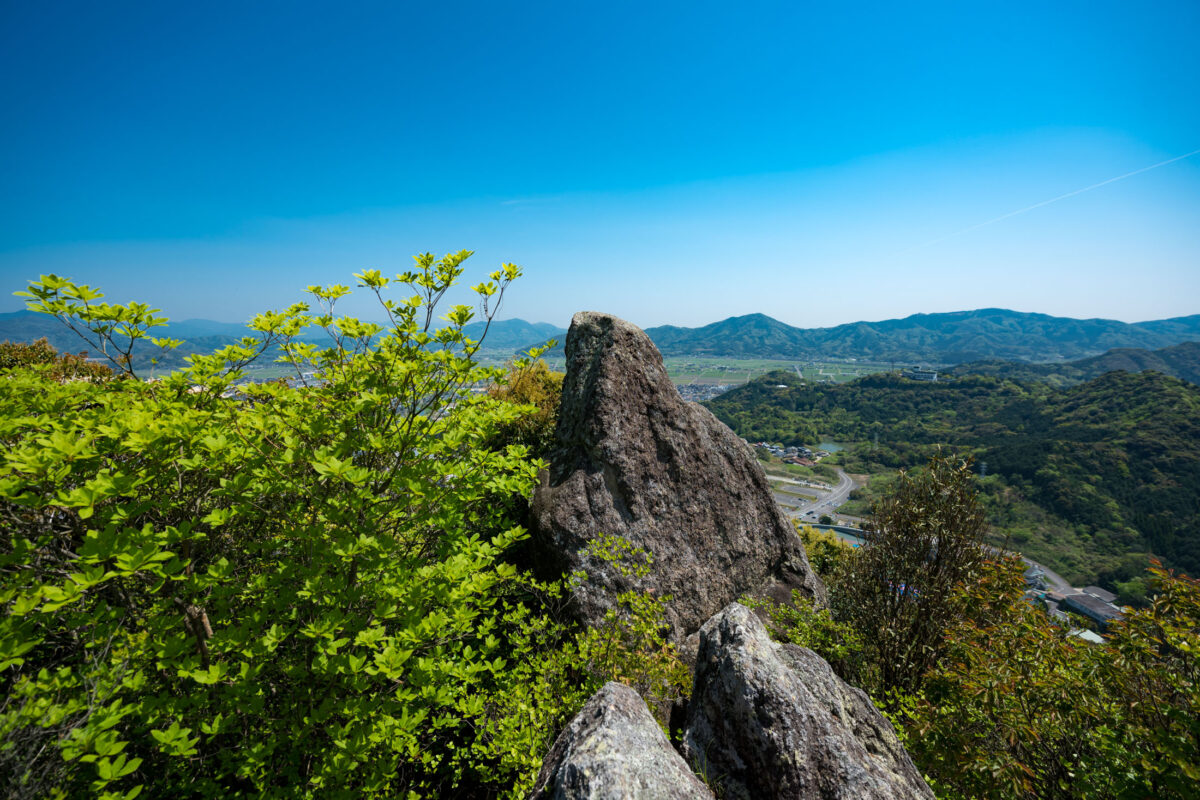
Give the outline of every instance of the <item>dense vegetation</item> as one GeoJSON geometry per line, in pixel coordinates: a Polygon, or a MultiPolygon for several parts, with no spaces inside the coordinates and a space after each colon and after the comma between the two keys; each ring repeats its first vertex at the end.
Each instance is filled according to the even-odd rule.
{"type": "Polygon", "coordinates": [[[1040,364],[997,360],[974,362],[958,365],[946,371],[949,376],[970,375],[984,375],[1023,381],[1041,381],[1060,388],[1096,378],[1110,371],[1140,372],[1154,371],[1200,385],[1200,342],[1192,341],[1157,350],[1129,348],[1113,349],[1101,355],[1075,361],[1047,364],[1040,364]]]}
{"type": "Polygon", "coordinates": [[[941,797],[1040,800],[1047,798],[1191,798],[1200,779],[1200,584],[1154,566],[1149,574],[1153,602],[1111,626],[1105,644],[1089,645],[1025,600],[1021,561],[987,555],[981,548],[980,513],[967,463],[936,456],[925,470],[903,472],[875,518],[869,546],[855,550],[808,528],[800,532],[830,590],[832,613],[805,605],[767,607],[776,637],[817,650],[846,679],[868,690],[877,704],[889,711],[916,763],[941,797]]]}
{"type": "Polygon", "coordinates": [[[843,385],[802,384],[793,374],[778,371],[708,402],[715,414],[746,439],[811,444],[825,437],[859,443],[840,457],[848,470],[872,473],[920,465],[942,444],[972,452],[989,477],[980,483],[996,534],[1075,581],[1101,581],[1136,594],[1145,589],[1138,582],[1151,555],[1195,575],[1200,569],[1200,387],[1152,372],[1133,374],[1115,372],[1065,390],[990,377],[964,376],[950,382],[917,382],[892,374],[873,375],[843,385]]]}
{"type": "MultiPolygon", "coordinates": [[[[465,252],[439,259],[427,255],[394,282],[371,270],[356,278],[379,299],[387,328],[333,315],[346,286],[310,287],[317,312],[301,304],[253,320],[252,335],[160,381],[138,381],[130,354],[139,342],[170,348],[148,334],[162,321],[147,305],[108,305],[96,291],[50,275],[30,287],[31,305],[83,329],[111,355],[114,376],[84,380],[62,374],[62,361],[12,366],[0,373],[0,515],[5,523],[0,556],[0,793],[8,797],[307,796],[311,797],[522,796],[529,788],[551,736],[609,678],[624,680],[664,707],[686,687],[686,671],[662,638],[661,600],[629,592],[600,626],[581,631],[558,616],[569,580],[540,584],[505,559],[525,534],[513,514],[533,485],[538,464],[516,440],[531,409],[470,388],[504,378],[472,361],[478,343],[463,333],[473,313],[465,305],[449,308],[443,328],[433,325],[436,303],[462,273],[465,252]],[[231,389],[246,362],[274,350],[308,380],[295,387],[276,382],[231,389]],[[317,327],[331,344],[320,348],[300,336],[317,327]],[[411,290],[407,298],[386,299],[389,282],[411,290]]],[[[508,264],[475,287],[486,319],[518,269],[508,264]]],[[[625,570],[644,569],[644,554],[601,538],[598,556],[625,570]]]]}
{"type": "Polygon", "coordinates": [[[1113,348],[1160,348],[1200,338],[1200,315],[1134,324],[1105,320],[1080,320],[994,309],[935,314],[917,314],[903,319],[853,323],[822,329],[798,329],[761,314],[734,317],[695,329],[666,326],[646,330],[664,355],[713,355],[797,359],[852,358],[879,361],[954,363],[995,358],[1031,361],[1082,358],[1113,348]]]}
{"type": "MultiPolygon", "coordinates": [[[[575,575],[546,584],[523,572],[512,559],[525,534],[518,521],[553,425],[561,379],[537,363],[515,362],[507,371],[479,367],[466,306],[451,307],[443,327],[433,325],[436,303],[462,273],[466,253],[419,257],[416,269],[390,281],[372,270],[355,277],[379,299],[387,327],[333,314],[347,287],[310,287],[317,313],[302,304],[255,318],[249,336],[158,382],[138,380],[134,348],[168,349],[175,343],[149,336],[161,321],[147,305],[106,305],[98,292],[49,275],[29,288],[33,306],[87,330],[111,357],[111,369],[57,354],[48,345],[0,346],[0,607],[0,789],[6,797],[306,796],[311,797],[524,796],[556,731],[606,679],[623,680],[661,711],[688,691],[688,671],[663,639],[662,597],[629,591],[599,625],[581,630],[560,614],[575,575]],[[233,388],[246,363],[277,351],[299,381],[233,388]],[[411,290],[402,301],[385,299],[389,283],[411,290]],[[315,327],[330,344],[320,348],[302,336],[315,327]]],[[[873,545],[857,553],[811,530],[803,532],[813,563],[830,581],[833,613],[798,602],[769,610],[779,636],[815,648],[892,712],[922,768],[947,797],[1185,797],[1200,774],[1200,587],[1157,569],[1146,582],[1153,602],[1114,628],[1110,645],[1097,648],[1069,638],[1021,600],[1019,566],[981,559],[982,515],[967,464],[936,458],[925,471],[900,474],[877,512],[873,545]]],[[[1072,451],[1111,445],[1096,427],[1161,471],[1176,465],[1137,437],[1145,429],[1156,442],[1172,429],[1129,389],[1160,392],[1157,402],[1194,415],[1194,387],[1149,376],[1116,376],[1060,394],[987,378],[932,387],[886,377],[849,386],[876,417],[850,415],[830,387],[777,386],[784,377],[747,387],[749,396],[811,398],[821,414],[862,438],[892,424],[914,436],[911,447],[882,436],[847,457],[899,463],[926,451],[965,417],[970,435],[992,435],[1027,459],[1018,423],[1052,454],[1032,476],[1076,480],[1072,451]],[[1112,427],[1093,410],[1130,417],[1112,427]],[[932,398],[959,397],[951,415],[932,398]]],[[[620,540],[599,536],[592,555],[627,574],[649,569],[649,556],[620,540]]],[[[476,287],[485,321],[518,269],[508,264],[476,287]]],[[[1125,475],[1145,488],[1140,466],[1125,475]]],[[[770,419],[786,425],[795,407],[770,419]]]]}

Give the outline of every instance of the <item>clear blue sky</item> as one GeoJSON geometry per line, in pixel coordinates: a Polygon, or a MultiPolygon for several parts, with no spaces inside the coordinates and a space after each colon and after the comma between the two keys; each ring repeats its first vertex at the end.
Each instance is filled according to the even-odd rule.
{"type": "Polygon", "coordinates": [[[305,284],[345,281],[364,266],[398,272],[415,252],[470,248],[476,276],[507,260],[526,267],[501,315],[560,323],[583,308],[615,312],[641,325],[699,325],[736,314],[763,312],[802,327],[991,306],[1072,316],[1139,320],[1200,313],[1200,154],[990,224],[976,225],[1200,148],[1200,2],[716,3],[15,2],[2,0],[0,24],[0,311],[21,307],[8,293],[50,270],[105,288],[112,300],[149,300],[175,318],[239,319],[295,301],[305,284]]]}

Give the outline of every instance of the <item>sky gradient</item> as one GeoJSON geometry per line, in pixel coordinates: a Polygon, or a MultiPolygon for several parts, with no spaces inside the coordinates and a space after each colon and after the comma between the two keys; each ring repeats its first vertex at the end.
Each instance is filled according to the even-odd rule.
{"type": "MultiPolygon", "coordinates": [[[[0,312],[22,307],[10,294],[41,273],[54,272],[101,287],[113,301],[148,300],[172,317],[235,321],[294,302],[308,283],[348,282],[362,268],[402,271],[416,252],[473,249],[472,280],[507,260],[525,266],[500,315],[564,324],[583,308],[617,313],[640,325],[696,325],[755,311],[804,327],[985,307],[1134,321],[1200,313],[1200,153],[1048,204],[1038,204],[1200,149],[1200,2],[818,4],[798,3],[19,3],[2,0],[0,109],[0,312]]],[[[345,310],[371,317],[369,306],[352,299],[345,310]]]]}

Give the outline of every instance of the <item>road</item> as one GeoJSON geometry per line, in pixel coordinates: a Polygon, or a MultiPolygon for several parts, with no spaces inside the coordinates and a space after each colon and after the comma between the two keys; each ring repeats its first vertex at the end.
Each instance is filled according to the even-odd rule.
{"type": "MultiPolygon", "coordinates": [[[[850,492],[854,487],[854,481],[840,468],[836,468],[839,480],[837,485],[827,492],[824,491],[822,485],[804,481],[790,479],[772,475],[769,480],[789,483],[820,491],[821,495],[814,500],[795,507],[781,506],[787,515],[793,519],[811,515],[814,519],[822,514],[834,515],[837,507],[847,500],[850,492]]],[[[1037,566],[1043,570],[1048,590],[1071,594],[1079,593],[1079,589],[1075,588],[1064,578],[1044,565],[1024,556],[1019,556],[1027,566],[1037,566]]],[[[989,550],[1000,552],[999,548],[989,546],[989,550]]]]}
{"type": "Polygon", "coordinates": [[[1024,556],[1020,556],[1022,560],[1026,565],[1039,567],[1044,573],[1044,578],[1049,590],[1059,592],[1065,594],[1074,594],[1080,591],[1071,586],[1062,576],[1046,567],[1046,566],[1024,556]]]}
{"type": "Polygon", "coordinates": [[[850,492],[854,489],[854,481],[840,468],[836,468],[839,482],[827,493],[788,512],[788,515],[794,518],[801,517],[808,515],[816,517],[826,513],[832,515],[840,505],[846,501],[850,492]]]}

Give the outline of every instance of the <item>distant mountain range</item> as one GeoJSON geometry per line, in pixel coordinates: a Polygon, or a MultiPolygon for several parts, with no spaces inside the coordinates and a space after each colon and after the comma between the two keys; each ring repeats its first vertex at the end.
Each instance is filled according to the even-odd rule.
{"type": "MultiPolygon", "coordinates": [[[[31,342],[44,337],[59,351],[77,353],[88,349],[83,340],[59,321],[46,315],[27,311],[0,313],[0,341],[31,342]]],[[[175,354],[179,356],[195,353],[207,353],[253,333],[243,324],[200,319],[189,319],[170,323],[167,327],[154,330],[155,335],[182,339],[185,343],[175,354]]],[[[535,346],[551,338],[565,339],[566,330],[548,323],[530,323],[520,319],[493,321],[484,341],[484,349],[510,352],[535,346]]],[[[467,325],[464,330],[469,337],[477,340],[483,333],[485,323],[475,322],[467,325]]],[[[147,344],[143,349],[149,352],[152,348],[147,344]]],[[[325,338],[324,332],[318,332],[320,338],[325,338]]]]}
{"type": "Polygon", "coordinates": [[[986,359],[999,359],[1034,362],[1076,359],[1096,355],[1114,348],[1161,348],[1200,338],[1200,315],[1132,324],[1111,320],[1093,319],[1083,320],[999,309],[913,315],[902,319],[846,324],[830,328],[798,329],[762,314],[738,316],[695,329],[667,326],[650,328],[646,331],[665,355],[714,355],[796,359],[851,358],[862,360],[953,364],[986,359]]]}
{"type": "Polygon", "coordinates": [[[1187,342],[1158,350],[1132,348],[1115,348],[1099,356],[1056,364],[1036,364],[998,360],[971,362],[958,365],[947,371],[951,375],[978,374],[1027,381],[1039,381],[1061,388],[1090,380],[1111,371],[1121,370],[1133,373],[1153,370],[1200,386],[1200,342],[1187,342]]]}
{"type": "MultiPolygon", "coordinates": [[[[556,339],[560,345],[565,341],[566,329],[545,322],[531,323],[521,319],[494,321],[487,332],[482,349],[493,350],[517,350],[526,349],[543,343],[550,339],[556,339]]],[[[464,333],[472,339],[477,339],[483,334],[484,322],[473,322],[464,327],[464,333]]]]}
{"type": "MultiPolygon", "coordinates": [[[[733,317],[698,328],[664,326],[645,330],[664,355],[687,355],[794,359],[848,359],[950,365],[989,360],[1060,363],[1097,356],[1118,348],[1123,352],[1108,359],[1151,364],[1147,356],[1134,356],[1132,350],[1159,350],[1190,341],[1200,341],[1200,315],[1136,323],[1097,319],[1083,320],[999,309],[913,315],[902,319],[846,324],[828,328],[796,328],[762,314],[733,317]]],[[[522,351],[555,337],[560,353],[567,331],[551,324],[512,319],[494,322],[483,344],[486,351],[522,351]]],[[[82,343],[55,320],[28,312],[0,313],[0,340],[29,341],[45,336],[59,349],[78,352],[82,343]]],[[[212,349],[245,334],[245,326],[200,319],[172,323],[164,334],[187,340],[189,350],[212,349]]],[[[483,323],[468,324],[466,333],[474,339],[482,335],[483,323]]],[[[1144,366],[1185,377],[1178,367],[1144,366]]],[[[1093,367],[1081,365],[1080,381],[1091,375],[1093,367]]],[[[1176,356],[1159,354],[1157,358],[1165,364],[1176,356]]]]}

